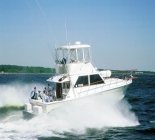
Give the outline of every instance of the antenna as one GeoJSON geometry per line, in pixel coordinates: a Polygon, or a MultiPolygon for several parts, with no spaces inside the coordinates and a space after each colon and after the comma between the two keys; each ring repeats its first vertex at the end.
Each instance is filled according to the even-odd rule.
{"type": "MultiPolygon", "coordinates": [[[[32,19],[33,19],[36,25],[37,29],[40,34],[40,36],[44,44],[47,44],[48,45],[45,41],[45,39],[44,39],[42,31],[40,30],[40,28],[37,26],[38,24],[37,23],[36,17],[34,16],[34,13],[32,12],[32,9],[29,3],[28,0],[26,0],[27,4],[31,13],[32,19]]],[[[54,60],[56,59],[54,58],[54,54],[51,53],[54,60]]],[[[50,60],[50,57],[48,56],[49,57],[49,60],[50,60]]],[[[55,41],[55,44],[56,44],[56,41],[55,41]]],[[[48,52],[48,50],[46,50],[48,52]]],[[[52,64],[50,63],[50,65],[52,64]]],[[[48,48],[50,48],[48,47],[48,48]]],[[[46,48],[47,49],[47,48],[46,48]]],[[[50,49],[49,49],[50,50],[50,49]]],[[[51,62],[51,61],[50,61],[51,62]]]]}
{"type": "Polygon", "coordinates": [[[69,44],[68,41],[67,35],[67,31],[66,20],[65,21],[65,26],[66,34],[66,38],[67,46],[69,44]]]}
{"type": "Polygon", "coordinates": [[[55,41],[56,47],[58,44],[56,38],[53,33],[52,29],[44,13],[38,1],[39,0],[36,0],[37,3],[39,7],[41,12],[42,12],[44,19],[45,17],[45,21],[46,21],[49,28],[53,37],[55,41]]]}

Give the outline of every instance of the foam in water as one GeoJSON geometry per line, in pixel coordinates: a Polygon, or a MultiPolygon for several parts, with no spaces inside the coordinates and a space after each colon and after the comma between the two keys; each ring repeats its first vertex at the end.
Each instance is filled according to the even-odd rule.
{"type": "MultiPolygon", "coordinates": [[[[43,114],[39,116],[33,118],[29,120],[25,120],[21,117],[19,120],[19,116],[16,120],[12,121],[7,120],[7,122],[0,122],[0,139],[10,138],[13,139],[36,139],[41,136],[44,137],[65,137],[64,132],[68,132],[81,135],[86,133],[86,128],[104,129],[108,127],[125,127],[139,125],[138,121],[135,115],[130,111],[130,107],[127,102],[122,102],[118,105],[113,105],[101,103],[91,101],[87,104],[81,103],[80,107],[79,105],[73,103],[54,110],[48,114],[43,114]]],[[[28,101],[30,89],[34,86],[32,85],[26,85],[22,86],[22,91],[20,85],[1,86],[2,95],[3,99],[0,99],[1,106],[10,103],[16,105],[23,105],[23,101],[28,101]],[[11,102],[10,97],[12,97],[15,101],[11,102]],[[20,100],[22,95],[22,101],[20,100]],[[4,95],[7,94],[7,96],[4,95]]]]}
{"type": "Polygon", "coordinates": [[[0,92],[1,96],[0,101],[0,107],[8,105],[13,106],[23,106],[25,102],[28,102],[30,95],[30,93],[34,86],[36,86],[38,90],[40,88],[41,90],[44,86],[45,85],[37,84],[23,84],[13,83],[9,85],[0,85],[0,92]]]}

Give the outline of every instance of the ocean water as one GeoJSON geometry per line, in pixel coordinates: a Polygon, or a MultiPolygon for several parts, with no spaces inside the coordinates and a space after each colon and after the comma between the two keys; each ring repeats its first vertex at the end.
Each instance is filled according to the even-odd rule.
{"type": "MultiPolygon", "coordinates": [[[[45,80],[53,75],[47,74],[8,74],[10,75],[1,74],[0,77],[0,140],[62,140],[72,139],[75,140],[79,139],[84,140],[125,140],[129,139],[154,140],[155,138],[155,75],[138,75],[138,79],[133,81],[133,82],[129,87],[126,94],[125,98],[119,103],[115,105],[93,102],[90,104],[85,104],[81,106],[73,105],[57,109],[45,115],[45,114],[39,116],[31,117],[27,116],[23,113],[24,107],[24,103],[28,102],[30,92],[34,86],[42,90],[49,83],[45,80]]],[[[50,82],[51,86],[54,85],[50,82]]]]}

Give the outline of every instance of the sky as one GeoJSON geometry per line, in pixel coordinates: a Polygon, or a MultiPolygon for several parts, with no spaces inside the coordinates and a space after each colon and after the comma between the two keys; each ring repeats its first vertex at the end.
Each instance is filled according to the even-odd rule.
{"type": "Polygon", "coordinates": [[[136,69],[140,71],[143,70],[155,71],[155,0],[0,0],[0,64],[12,65],[29,66],[55,67],[53,56],[53,49],[55,45],[59,46],[63,46],[67,44],[67,40],[71,44],[75,44],[76,41],[80,41],[83,44],[87,44],[91,45],[91,48],[93,64],[98,68],[118,70],[125,70],[136,69]]]}

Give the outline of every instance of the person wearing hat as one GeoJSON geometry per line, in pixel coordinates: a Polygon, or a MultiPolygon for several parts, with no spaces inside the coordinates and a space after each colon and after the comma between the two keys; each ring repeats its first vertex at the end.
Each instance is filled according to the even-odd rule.
{"type": "Polygon", "coordinates": [[[38,98],[42,99],[41,90],[39,88],[37,95],[37,99],[40,99],[38,98]]]}

